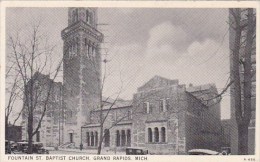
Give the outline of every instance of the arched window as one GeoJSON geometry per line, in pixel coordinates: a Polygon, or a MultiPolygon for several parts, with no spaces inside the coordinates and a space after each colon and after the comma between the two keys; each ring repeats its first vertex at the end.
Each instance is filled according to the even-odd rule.
{"type": "Polygon", "coordinates": [[[127,132],[127,146],[131,146],[131,130],[128,129],[127,132]]]}
{"type": "Polygon", "coordinates": [[[87,146],[90,146],[90,137],[89,132],[86,132],[86,140],[87,146]]]}
{"type": "Polygon", "coordinates": [[[75,47],[75,52],[77,56],[79,51],[79,46],[80,42],[78,37],[76,38],[75,47]]]}
{"type": "Polygon", "coordinates": [[[73,57],[75,54],[75,44],[72,44],[72,51],[71,56],[73,57]]]}
{"type": "MultiPolygon", "coordinates": [[[[90,50],[89,46],[89,42],[86,42],[86,54],[89,59],[89,55],[90,51],[88,50],[90,50]]],[[[87,41],[87,40],[86,39],[86,41],[87,41]]]]}
{"type": "Polygon", "coordinates": [[[148,142],[151,143],[154,141],[152,140],[153,138],[152,129],[151,128],[148,128],[148,142]]]}
{"type": "Polygon", "coordinates": [[[154,142],[159,142],[159,131],[157,127],[155,127],[154,130],[154,142]]]}
{"type": "Polygon", "coordinates": [[[89,12],[90,11],[86,10],[86,22],[90,21],[89,20],[89,12]]]}
{"type": "Polygon", "coordinates": [[[76,10],[73,10],[72,15],[73,19],[73,23],[77,22],[78,20],[78,9],[74,9],[76,10]]]}
{"type": "Polygon", "coordinates": [[[109,147],[110,145],[110,131],[107,129],[105,129],[104,134],[104,139],[105,147],[109,147]]]}
{"type": "Polygon", "coordinates": [[[72,45],[70,45],[69,48],[69,58],[73,57],[72,56],[72,45]]]}
{"type": "Polygon", "coordinates": [[[162,127],[161,130],[161,142],[166,142],[166,136],[165,127],[162,127]]]}
{"type": "Polygon", "coordinates": [[[125,130],[122,130],[121,133],[122,141],[121,142],[121,146],[125,146],[126,140],[126,135],[125,130]]]}
{"type": "Polygon", "coordinates": [[[75,21],[75,10],[73,10],[72,13],[72,20],[74,24],[75,21]]]}
{"type": "Polygon", "coordinates": [[[91,146],[94,146],[94,134],[95,133],[91,132],[91,146]]]}
{"type": "Polygon", "coordinates": [[[98,146],[98,132],[95,132],[95,146],[98,146]]]}
{"type": "Polygon", "coordinates": [[[91,58],[92,54],[92,46],[90,40],[89,43],[88,50],[88,54],[91,58]]]}
{"type": "Polygon", "coordinates": [[[93,13],[91,12],[89,12],[89,24],[93,25],[94,21],[93,19],[94,19],[93,13]]]}
{"type": "Polygon", "coordinates": [[[120,146],[120,133],[118,129],[116,132],[116,146],[120,146]]]}
{"type": "Polygon", "coordinates": [[[92,50],[92,56],[95,57],[96,51],[95,43],[93,43],[92,50]]]}

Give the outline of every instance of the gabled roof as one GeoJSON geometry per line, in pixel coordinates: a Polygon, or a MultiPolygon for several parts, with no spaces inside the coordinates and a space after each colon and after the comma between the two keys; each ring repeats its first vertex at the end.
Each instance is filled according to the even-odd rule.
{"type": "MultiPolygon", "coordinates": [[[[124,100],[120,98],[116,99],[116,102],[114,99],[110,98],[107,98],[103,96],[104,100],[103,101],[104,107],[103,105],[103,110],[107,110],[111,108],[112,109],[120,108],[124,108],[132,106],[132,100],[124,100]],[[114,102],[115,101],[115,104],[114,102]]],[[[96,111],[100,111],[98,108],[97,110],[93,110],[96,111]]]]}
{"type": "Polygon", "coordinates": [[[144,86],[139,87],[137,91],[143,91],[157,88],[162,87],[173,85],[178,85],[179,81],[177,80],[172,80],[156,75],[143,85],[144,86]]]}

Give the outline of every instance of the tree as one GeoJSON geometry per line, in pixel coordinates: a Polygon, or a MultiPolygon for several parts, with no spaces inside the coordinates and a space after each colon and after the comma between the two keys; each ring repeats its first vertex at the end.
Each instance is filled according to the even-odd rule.
{"type": "Polygon", "coordinates": [[[252,78],[255,74],[255,69],[252,68],[252,61],[251,57],[254,51],[255,31],[256,18],[255,17],[254,10],[251,8],[244,9],[237,8],[233,9],[229,9],[230,17],[230,26],[234,33],[234,40],[229,40],[233,42],[233,46],[231,46],[231,71],[230,73],[231,79],[234,83],[231,90],[231,94],[234,98],[235,112],[235,117],[237,125],[238,131],[238,154],[244,155],[248,154],[248,129],[250,122],[251,116],[251,112],[252,82],[252,78]]]}
{"type": "Polygon", "coordinates": [[[8,47],[10,51],[10,57],[13,58],[16,68],[17,75],[21,76],[21,80],[23,89],[23,116],[27,117],[28,135],[28,154],[32,153],[32,146],[33,138],[39,130],[41,126],[41,123],[45,115],[51,101],[54,83],[54,79],[57,77],[61,67],[62,60],[59,61],[56,67],[53,67],[51,58],[53,54],[55,46],[51,46],[48,44],[48,40],[41,30],[41,26],[40,23],[36,23],[30,27],[29,26],[27,33],[18,32],[14,36],[10,34],[8,41],[8,47]],[[39,114],[38,119],[35,119],[37,113],[39,114]],[[50,80],[49,77],[53,77],[50,80]]]}
{"type": "MultiPolygon", "coordinates": [[[[91,65],[88,70],[90,71],[94,71],[94,75],[91,79],[91,83],[96,83],[100,84],[96,92],[95,93],[96,97],[97,95],[99,100],[97,103],[96,107],[92,107],[92,112],[96,112],[98,113],[97,117],[100,125],[99,126],[99,133],[98,140],[99,138],[98,145],[97,154],[101,154],[103,142],[106,134],[105,130],[106,131],[108,131],[119,123],[126,119],[131,115],[138,113],[142,113],[135,110],[136,109],[131,109],[131,112],[127,111],[116,118],[109,126],[104,124],[108,123],[109,114],[113,111],[113,108],[117,107],[117,103],[122,101],[120,97],[122,93],[126,90],[133,79],[134,78],[129,78],[128,82],[123,81],[122,77],[122,73],[119,69],[119,80],[120,84],[117,91],[113,94],[108,95],[110,96],[104,97],[106,84],[109,77],[113,74],[115,74],[115,71],[113,71],[109,68],[107,64],[112,60],[107,59],[108,53],[107,49],[105,49],[102,60],[98,59],[98,57],[92,57],[88,59],[90,59],[90,63],[91,65]],[[102,68],[102,74],[99,73],[101,73],[100,68],[100,63],[103,63],[102,68]]],[[[97,52],[102,48],[98,47],[96,48],[97,52]]],[[[81,93],[86,93],[83,88],[81,93]]],[[[131,105],[134,103],[129,103],[127,104],[131,105]]],[[[84,82],[80,82],[81,85],[84,82]]],[[[80,70],[80,74],[82,73],[80,70]]],[[[141,104],[143,103],[138,103],[141,104]]]]}
{"type": "Polygon", "coordinates": [[[109,114],[116,103],[120,98],[119,98],[123,90],[123,82],[121,76],[120,77],[121,81],[121,85],[119,88],[118,92],[115,94],[110,95],[112,96],[104,97],[104,88],[107,80],[111,74],[111,72],[108,72],[107,63],[109,62],[107,59],[108,52],[106,48],[105,53],[105,58],[103,58],[102,63],[104,63],[102,77],[101,75],[99,69],[100,71],[100,68],[96,66],[99,65],[97,61],[102,61],[98,59],[93,59],[91,60],[91,64],[93,68],[95,76],[94,81],[97,81],[95,82],[100,83],[100,88],[98,92],[97,93],[99,96],[99,101],[97,107],[99,111],[99,121],[100,125],[99,140],[98,145],[97,154],[101,154],[102,146],[104,138],[106,132],[104,132],[105,129],[108,130],[112,128],[118,124],[121,121],[127,117],[127,113],[126,115],[121,117],[116,121],[108,128],[104,128],[104,124],[106,121],[109,114]],[[108,105],[106,103],[110,100],[112,100],[112,102],[110,102],[108,108],[107,107],[105,111],[104,108],[104,107],[108,105]],[[114,100],[110,97],[115,96],[114,100]]]}
{"type": "MultiPolygon", "coordinates": [[[[14,68],[14,64],[10,65],[12,66],[7,67],[6,76],[5,74],[6,84],[6,95],[7,97],[5,109],[5,137],[8,141],[9,139],[9,131],[8,126],[11,121],[10,117],[11,115],[15,115],[15,112],[14,107],[17,102],[17,101],[21,100],[22,97],[21,96],[22,89],[21,87],[20,76],[16,74],[14,68]],[[14,75],[15,74],[17,75],[14,75]]],[[[21,110],[16,113],[18,113],[14,120],[12,121],[12,125],[16,125],[15,124],[20,117],[22,112],[22,108],[21,110]]]]}

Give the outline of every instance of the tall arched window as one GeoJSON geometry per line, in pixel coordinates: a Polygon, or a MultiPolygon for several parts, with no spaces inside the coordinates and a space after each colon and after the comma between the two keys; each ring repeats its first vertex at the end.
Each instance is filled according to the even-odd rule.
{"type": "Polygon", "coordinates": [[[73,57],[72,56],[72,45],[70,45],[69,48],[69,58],[73,57]]]}
{"type": "Polygon", "coordinates": [[[155,127],[154,130],[154,142],[159,142],[159,131],[157,127],[155,127]]]}
{"type": "Polygon", "coordinates": [[[105,147],[109,147],[110,145],[110,131],[107,129],[105,129],[104,134],[104,139],[105,147]]]}
{"type": "Polygon", "coordinates": [[[131,146],[131,130],[129,128],[127,131],[127,146],[131,146]]]}
{"type": "Polygon", "coordinates": [[[98,146],[98,132],[95,132],[95,146],[98,146]]]}
{"type": "Polygon", "coordinates": [[[87,146],[90,146],[90,136],[89,132],[86,132],[86,140],[87,146]]]}
{"type": "Polygon", "coordinates": [[[78,21],[78,9],[74,9],[76,10],[73,10],[72,14],[73,22],[74,23],[78,21]]]}
{"type": "Polygon", "coordinates": [[[90,41],[89,42],[88,50],[88,54],[91,58],[92,56],[92,45],[90,41]]]}
{"type": "Polygon", "coordinates": [[[92,50],[92,57],[95,57],[96,53],[96,50],[95,43],[93,43],[92,50]]]}
{"type": "Polygon", "coordinates": [[[161,130],[161,142],[166,142],[166,134],[165,127],[162,127],[161,130]]]}
{"type": "Polygon", "coordinates": [[[78,37],[76,38],[75,47],[75,54],[78,55],[79,50],[79,46],[80,42],[78,37]]]}
{"type": "Polygon", "coordinates": [[[89,12],[89,24],[93,25],[94,21],[94,17],[92,12],[89,12]]]}
{"type": "Polygon", "coordinates": [[[148,128],[148,142],[151,143],[154,141],[151,139],[153,139],[152,130],[151,128],[148,128]]]}
{"type": "Polygon", "coordinates": [[[118,129],[116,132],[116,146],[120,146],[120,133],[118,129]]]}
{"type": "Polygon", "coordinates": [[[86,10],[86,20],[87,24],[89,20],[89,12],[90,11],[86,10]]]}
{"type": "Polygon", "coordinates": [[[74,57],[75,53],[75,44],[73,42],[72,47],[72,51],[71,56],[74,57]]]}
{"type": "Polygon", "coordinates": [[[87,38],[84,38],[84,45],[87,46],[87,42],[88,44],[87,39],[87,38]]]}
{"type": "Polygon", "coordinates": [[[122,141],[121,142],[121,146],[125,146],[126,140],[126,135],[125,130],[122,130],[121,133],[122,141]]]}
{"type": "Polygon", "coordinates": [[[91,132],[91,146],[94,146],[94,134],[95,133],[91,132]]]}

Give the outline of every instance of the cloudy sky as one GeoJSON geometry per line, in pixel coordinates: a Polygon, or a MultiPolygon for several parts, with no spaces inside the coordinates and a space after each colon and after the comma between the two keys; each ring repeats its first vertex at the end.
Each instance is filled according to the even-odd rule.
{"type": "MultiPolygon", "coordinates": [[[[98,11],[98,23],[107,25],[100,25],[99,29],[105,36],[105,42],[102,47],[108,49],[108,63],[109,69],[112,73],[106,83],[105,95],[110,95],[116,92],[121,84],[120,79],[120,75],[123,80],[123,84],[124,90],[120,98],[131,99],[137,88],[142,85],[154,76],[157,75],[171,79],[178,79],[181,84],[189,84],[198,85],[210,83],[215,83],[220,92],[225,86],[229,76],[229,58],[228,35],[228,9],[184,9],[122,8],[100,8],[98,11]]],[[[60,34],[61,30],[67,27],[67,8],[8,8],[6,18],[7,34],[12,34],[14,31],[27,29],[34,20],[41,20],[42,24],[42,30],[49,38],[50,43],[56,46],[55,53],[52,58],[57,59],[62,57],[62,40],[60,34]]],[[[222,118],[229,118],[229,97],[227,93],[222,102],[222,118]]],[[[62,82],[62,75],[57,79],[62,82]]],[[[101,51],[103,55],[106,51],[101,51]]]]}

